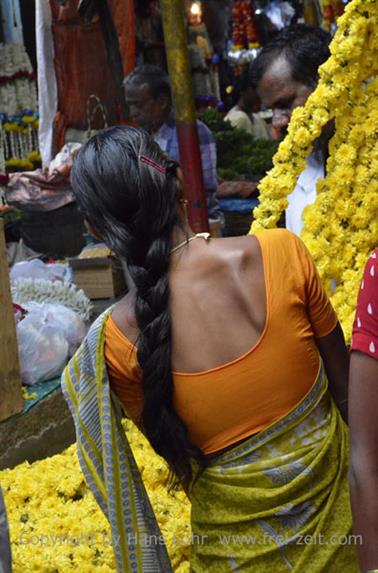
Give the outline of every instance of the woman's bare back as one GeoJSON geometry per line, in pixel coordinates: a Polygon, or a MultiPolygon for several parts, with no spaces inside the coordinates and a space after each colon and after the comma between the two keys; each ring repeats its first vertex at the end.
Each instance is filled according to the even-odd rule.
{"type": "MultiPolygon", "coordinates": [[[[266,296],[263,263],[259,244],[254,236],[210,240],[206,242],[201,239],[195,240],[172,255],[169,279],[172,334],[172,370],[182,372],[196,372],[210,369],[220,366],[241,356],[257,343],[263,332],[266,318],[266,296]]],[[[133,342],[137,341],[138,333],[133,306],[134,295],[130,293],[114,308],[113,319],[122,332],[133,342]]]]}

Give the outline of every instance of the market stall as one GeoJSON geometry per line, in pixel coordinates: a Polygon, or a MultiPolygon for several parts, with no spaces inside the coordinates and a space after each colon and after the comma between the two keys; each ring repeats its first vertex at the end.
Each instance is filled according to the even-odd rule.
{"type": "MultiPolygon", "coordinates": [[[[377,174],[378,170],[377,125],[377,44],[378,10],[375,0],[352,0],[342,17],[331,48],[332,56],[322,69],[319,85],[304,107],[294,114],[288,136],[282,143],[274,160],[274,167],[260,185],[260,204],[256,211],[253,231],[277,225],[291,190],[306,157],[310,145],[324,124],[333,116],[336,120],[336,132],[331,144],[327,178],[319,184],[317,201],[306,211],[303,238],[314,257],[327,288],[332,289],[331,280],[336,282],[333,299],[349,341],[357,290],[366,256],[376,244],[378,236],[377,174]],[[301,138],[293,137],[300,130],[301,138]]],[[[116,571],[109,533],[109,526],[85,484],[73,446],[62,454],[30,465],[26,464],[0,472],[11,527],[15,573],[34,571],[92,571],[96,568],[105,573],[116,571]]],[[[189,570],[188,549],[192,541],[189,524],[189,505],[183,493],[167,494],[166,488],[168,476],[166,466],[151,450],[145,441],[132,425],[126,424],[126,430],[150,497],[175,571],[182,573],[189,570]]],[[[259,165],[239,164],[240,174],[263,177],[271,159],[262,154],[261,159],[266,163],[259,165]]],[[[236,135],[221,125],[217,135],[227,149],[230,139],[236,135]]],[[[224,177],[231,177],[230,172],[223,172],[224,177]]],[[[232,168],[224,163],[223,170],[232,168]]],[[[256,49],[248,46],[244,50],[256,49]]]]}

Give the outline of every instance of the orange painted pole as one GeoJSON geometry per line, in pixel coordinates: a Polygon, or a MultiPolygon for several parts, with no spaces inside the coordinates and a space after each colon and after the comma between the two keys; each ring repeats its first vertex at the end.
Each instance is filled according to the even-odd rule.
{"type": "Polygon", "coordinates": [[[170,79],[180,155],[180,161],[184,176],[184,193],[188,203],[188,214],[190,226],[194,232],[201,232],[209,230],[206,199],[203,181],[201,158],[196,119],[196,114],[192,91],[192,87],[185,24],[184,0],[160,0],[162,12],[165,45],[166,49],[168,69],[170,79]]]}

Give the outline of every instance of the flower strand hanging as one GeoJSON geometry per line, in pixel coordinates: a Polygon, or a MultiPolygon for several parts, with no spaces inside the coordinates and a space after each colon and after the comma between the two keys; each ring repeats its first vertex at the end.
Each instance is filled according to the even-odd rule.
{"type": "Polygon", "coordinates": [[[274,160],[274,166],[260,185],[260,204],[255,210],[251,232],[275,226],[288,203],[287,198],[294,188],[297,178],[304,168],[313,143],[329,120],[335,119],[336,131],[330,143],[326,179],[318,181],[316,202],[305,209],[302,236],[314,258],[325,285],[330,289],[330,278],[337,282],[332,300],[342,322],[347,339],[350,340],[353,315],[358,287],[364,262],[378,242],[378,195],[377,190],[378,168],[377,128],[378,124],[378,89],[375,77],[378,67],[378,3],[374,0],[353,0],[338,21],[338,29],[330,46],[331,57],[319,70],[319,84],[307,101],[305,106],[294,110],[286,138],[280,145],[274,160]]]}

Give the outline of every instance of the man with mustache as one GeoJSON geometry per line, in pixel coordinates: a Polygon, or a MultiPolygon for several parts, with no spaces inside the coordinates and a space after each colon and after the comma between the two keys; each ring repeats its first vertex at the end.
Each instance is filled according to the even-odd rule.
{"type": "MultiPolygon", "coordinates": [[[[285,29],[271,42],[264,47],[254,62],[250,65],[249,74],[250,84],[255,86],[264,106],[272,110],[272,128],[282,139],[286,134],[292,112],[296,107],[304,105],[308,97],[316,87],[318,80],[318,68],[330,57],[329,44],[331,38],[329,34],[320,28],[302,24],[298,24],[285,29]]],[[[333,123],[326,125],[320,137],[314,144],[313,151],[307,159],[307,167],[298,178],[296,186],[292,193],[288,196],[289,205],[286,211],[286,227],[299,236],[303,226],[302,213],[304,208],[316,200],[316,181],[325,176],[325,163],[328,152],[328,142],[333,132],[333,123]]]]}

